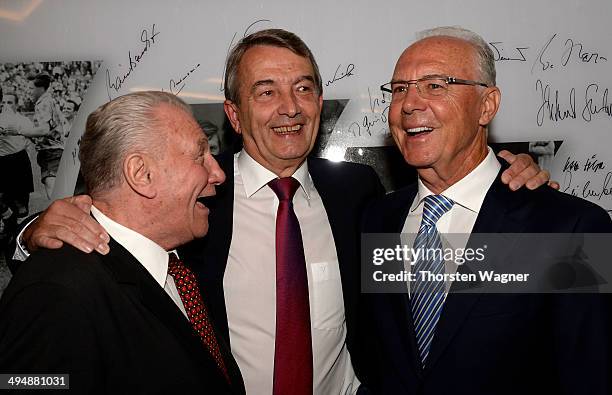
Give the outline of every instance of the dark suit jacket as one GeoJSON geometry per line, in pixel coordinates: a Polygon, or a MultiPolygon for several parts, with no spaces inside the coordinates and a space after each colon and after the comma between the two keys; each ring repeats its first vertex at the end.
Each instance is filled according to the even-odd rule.
{"type": "MultiPolygon", "coordinates": [[[[420,368],[410,304],[407,294],[364,294],[360,340],[367,344],[369,369],[366,381],[370,388],[381,394],[609,394],[610,348],[609,300],[597,294],[457,294],[451,292],[447,297],[433,340],[425,369],[420,368]]],[[[533,191],[523,189],[513,193],[502,183],[499,176],[486,195],[472,233],[560,233],[612,232],[612,222],[605,211],[592,203],[543,187],[533,191]]],[[[365,215],[364,231],[372,233],[397,233],[401,231],[417,189],[416,184],[391,194],[376,202],[365,215]]]]}
{"type": "Polygon", "coordinates": [[[111,239],[109,255],[103,256],[96,253],[85,254],[69,246],[56,250],[42,250],[33,254],[18,270],[0,301],[0,373],[70,373],[70,388],[72,392],[85,394],[102,393],[150,394],[161,393],[244,394],[243,382],[237,366],[223,340],[218,338],[232,384],[229,385],[185,317],[166,293],[137,260],[115,241],[111,239]]]}
{"type": "MultiPolygon", "coordinates": [[[[363,211],[369,202],[382,194],[383,188],[374,171],[368,166],[344,162],[336,163],[321,159],[308,159],[308,165],[310,174],[321,197],[328,216],[339,261],[347,327],[347,343],[350,353],[354,353],[353,330],[356,320],[358,297],[360,290],[359,253],[360,225],[363,211]]],[[[209,233],[204,239],[195,240],[179,250],[180,255],[190,263],[199,276],[214,318],[228,344],[229,334],[223,286],[223,281],[232,235],[234,192],[234,175],[233,155],[226,154],[217,158],[227,177],[225,183],[217,189],[217,198],[210,204],[209,233]]]]}

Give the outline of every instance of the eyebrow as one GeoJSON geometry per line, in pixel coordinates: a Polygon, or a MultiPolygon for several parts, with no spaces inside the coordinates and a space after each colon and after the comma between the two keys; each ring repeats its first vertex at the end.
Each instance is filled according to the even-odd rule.
{"type": "Polygon", "coordinates": [[[413,80],[395,79],[394,79],[389,82],[394,83],[402,83],[410,81],[414,81],[432,78],[437,78],[444,79],[448,77],[446,75],[436,74],[429,74],[413,80]]]}
{"type": "MultiPolygon", "coordinates": [[[[255,82],[252,87],[251,90],[252,91],[256,90],[258,87],[263,86],[274,85],[275,81],[271,79],[263,79],[265,80],[260,80],[255,82]]],[[[304,75],[299,77],[291,84],[294,85],[304,81],[308,81],[312,83],[314,83],[314,77],[310,75],[304,75]]]]}

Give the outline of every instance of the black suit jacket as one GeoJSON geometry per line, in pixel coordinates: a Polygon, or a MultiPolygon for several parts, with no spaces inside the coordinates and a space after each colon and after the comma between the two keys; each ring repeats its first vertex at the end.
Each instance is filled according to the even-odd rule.
{"type": "MultiPolygon", "coordinates": [[[[407,294],[364,294],[360,338],[368,350],[365,363],[369,364],[368,375],[365,379],[370,389],[383,394],[609,394],[610,356],[610,300],[596,294],[457,294],[452,292],[447,296],[431,346],[426,368],[422,369],[419,360],[409,299],[407,294]]],[[[612,222],[605,211],[592,203],[543,187],[533,191],[523,189],[513,193],[501,181],[499,176],[488,191],[473,229],[473,233],[574,233],[601,232],[612,233],[612,222]]],[[[364,231],[371,233],[397,233],[401,231],[417,189],[416,184],[386,196],[371,207],[365,215],[364,231]]]]}
{"type": "Polygon", "coordinates": [[[115,241],[111,239],[109,255],[103,256],[96,253],[85,254],[69,246],[56,250],[42,250],[35,253],[23,264],[13,278],[0,301],[0,373],[70,373],[70,390],[75,393],[169,394],[173,393],[244,394],[242,378],[227,346],[219,336],[219,341],[231,382],[230,386],[186,318],[166,293],[137,260],[115,241]]]}
{"type": "MultiPolygon", "coordinates": [[[[356,321],[358,297],[360,290],[359,253],[360,225],[363,212],[368,204],[383,193],[383,188],[374,171],[368,166],[344,162],[337,163],[311,157],[308,161],[309,172],[320,195],[329,219],[339,262],[347,327],[347,345],[352,356],[355,351],[354,337],[353,333],[356,321]]],[[[211,211],[209,217],[209,233],[205,238],[193,241],[179,250],[180,255],[189,262],[198,274],[213,315],[225,339],[229,344],[229,334],[223,286],[223,278],[227,262],[232,235],[234,192],[234,167],[232,154],[225,154],[217,158],[227,178],[224,184],[217,188],[217,195],[215,200],[209,204],[211,211]]]]}

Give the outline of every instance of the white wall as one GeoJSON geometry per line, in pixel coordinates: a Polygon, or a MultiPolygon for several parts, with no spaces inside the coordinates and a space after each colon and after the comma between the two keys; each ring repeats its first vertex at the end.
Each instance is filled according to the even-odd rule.
{"type": "MultiPolygon", "coordinates": [[[[612,46],[608,20],[612,14],[612,2],[605,0],[553,0],[537,1],[467,0],[460,2],[448,0],[412,1],[296,1],[292,0],[246,1],[76,1],[23,0],[19,1],[0,1],[0,61],[101,59],[105,61],[96,77],[72,130],[82,130],[86,115],[108,99],[130,91],[151,88],[175,90],[182,86],[181,97],[192,103],[222,101],[223,93],[220,88],[225,57],[231,44],[241,37],[252,23],[251,31],[271,27],[285,28],[299,34],[315,53],[325,82],[332,80],[337,69],[339,75],[349,67],[353,74],[334,82],[325,88],[325,98],[351,99],[336,126],[332,141],[338,147],[384,145],[386,132],[384,109],[388,103],[374,102],[380,96],[379,85],[389,80],[396,58],[413,38],[415,31],[439,25],[460,25],[478,32],[498,48],[500,57],[526,59],[498,61],[498,82],[503,94],[501,110],[494,123],[491,137],[497,141],[565,140],[553,163],[553,177],[580,196],[593,192],[589,199],[612,210],[612,179],[605,185],[612,169],[612,100],[607,93],[612,86],[612,46]],[[586,160],[594,156],[602,163],[596,171],[585,169],[586,160]],[[567,159],[578,163],[578,170],[562,171],[567,159]],[[364,116],[373,124],[369,134],[364,124],[364,116]],[[124,79],[120,87],[113,89],[117,77],[124,79]],[[130,73],[130,54],[134,63],[130,73]]],[[[58,195],[71,194],[76,174],[67,159],[62,162],[63,177],[58,178],[58,195]]],[[[72,133],[66,152],[76,150],[78,135],[72,133]]]]}

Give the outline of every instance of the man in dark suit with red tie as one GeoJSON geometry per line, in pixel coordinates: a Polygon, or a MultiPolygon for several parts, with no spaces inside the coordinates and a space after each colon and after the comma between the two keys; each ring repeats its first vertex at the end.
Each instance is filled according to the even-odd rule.
{"type": "Polygon", "coordinates": [[[160,92],[139,92],[120,97],[102,106],[89,116],[80,148],[81,171],[93,201],[92,216],[110,234],[109,254],[87,254],[67,245],[59,249],[35,251],[15,275],[0,301],[0,373],[69,374],[70,389],[75,393],[140,393],[145,394],[162,393],[241,394],[245,392],[239,370],[226,343],[218,333],[193,272],[172,252],[175,248],[207,233],[209,209],[201,202],[203,198],[214,195],[216,186],[224,182],[225,176],[210,152],[206,137],[193,117],[189,106],[172,94],[160,92]]]}
{"type": "Polygon", "coordinates": [[[476,395],[527,394],[610,394],[610,308],[608,295],[559,293],[545,294],[551,288],[526,284],[526,288],[493,288],[493,292],[490,284],[482,284],[471,293],[458,293],[461,281],[445,280],[446,275],[476,273],[487,266],[477,260],[456,263],[435,256],[443,249],[481,248],[486,259],[501,257],[498,272],[515,274],[526,268],[532,276],[556,253],[564,259],[574,253],[573,244],[563,243],[552,248],[543,233],[612,233],[612,222],[606,211],[592,203],[546,188],[509,192],[500,179],[504,169],[487,146],[487,130],[499,107],[501,94],[496,84],[494,58],[489,45],[478,34],[456,27],[442,27],[423,32],[417,41],[405,50],[397,62],[391,82],[380,87],[392,94],[389,115],[390,128],[406,162],[416,167],[419,175],[418,183],[387,195],[374,203],[365,215],[364,233],[415,234],[415,241],[407,247],[434,251],[433,257],[414,259],[406,270],[415,278],[399,284],[402,290],[379,289],[374,293],[363,295],[362,343],[369,345],[369,357],[364,362],[370,366],[367,384],[377,394],[411,395],[464,394],[476,395]],[[531,248],[521,248],[517,234],[533,234],[531,248]],[[504,246],[486,249],[496,237],[504,232],[504,246]]]}

